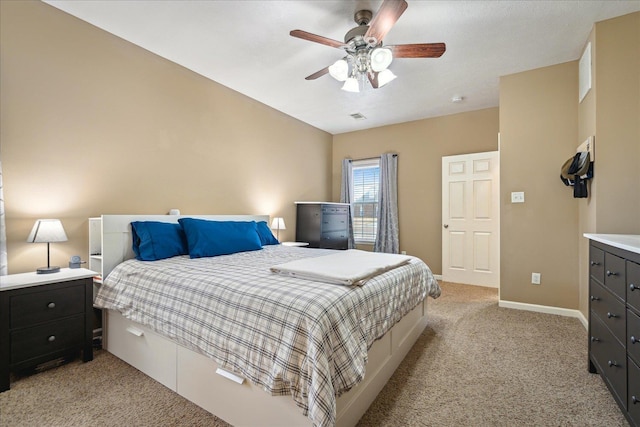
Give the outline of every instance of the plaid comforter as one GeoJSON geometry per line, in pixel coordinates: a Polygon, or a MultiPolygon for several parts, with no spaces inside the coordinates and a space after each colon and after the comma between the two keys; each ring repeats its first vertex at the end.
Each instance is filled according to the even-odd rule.
{"type": "Polygon", "coordinates": [[[413,258],[410,263],[373,278],[361,287],[341,286],[277,275],[269,271],[272,266],[297,259],[331,254],[336,251],[280,246],[267,246],[261,250],[208,258],[191,259],[186,256],[151,262],[128,260],[116,267],[104,281],[97,294],[95,304],[100,307],[119,311],[128,319],[150,327],[155,331],[214,359],[220,367],[240,374],[273,395],[292,395],[297,404],[316,426],[332,426],[336,420],[336,397],[355,386],[365,375],[368,348],[429,294],[435,298],[441,291],[429,268],[419,258],[413,258]]]}

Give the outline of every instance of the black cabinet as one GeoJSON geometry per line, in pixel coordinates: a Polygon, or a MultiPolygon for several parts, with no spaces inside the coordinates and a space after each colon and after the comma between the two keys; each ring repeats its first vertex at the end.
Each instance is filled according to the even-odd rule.
{"type": "Polygon", "coordinates": [[[48,275],[39,275],[28,273],[3,277],[0,281],[0,392],[9,389],[9,371],[33,367],[48,361],[77,354],[81,351],[85,362],[93,359],[92,336],[92,322],[93,272],[85,269],[62,269],[61,272],[48,275]]]}
{"type": "Polygon", "coordinates": [[[621,409],[632,425],[640,425],[640,351],[640,254],[591,240],[589,255],[590,260],[589,275],[589,372],[600,374],[621,409]]]}
{"type": "Polygon", "coordinates": [[[297,209],[296,232],[296,241],[309,243],[309,247],[314,248],[347,249],[349,233],[348,230],[349,208],[349,204],[331,203],[307,203],[297,202],[297,209]]]}

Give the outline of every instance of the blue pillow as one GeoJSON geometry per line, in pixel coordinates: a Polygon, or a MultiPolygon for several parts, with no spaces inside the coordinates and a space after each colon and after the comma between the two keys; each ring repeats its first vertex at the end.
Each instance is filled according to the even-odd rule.
{"type": "Polygon", "coordinates": [[[186,237],[180,224],[151,221],[136,221],[131,223],[133,245],[132,247],[137,259],[143,261],[153,261],[188,254],[188,249],[186,237]]]}
{"type": "Polygon", "coordinates": [[[257,231],[257,225],[255,221],[216,221],[188,218],[181,218],[178,220],[184,231],[187,239],[190,258],[196,258],[223,255],[246,251],[258,250],[262,248],[261,241],[257,231]]]}
{"type": "Polygon", "coordinates": [[[261,242],[262,246],[271,245],[275,245],[279,244],[278,240],[274,237],[270,229],[265,221],[257,222],[257,231],[259,235],[261,242]]]}

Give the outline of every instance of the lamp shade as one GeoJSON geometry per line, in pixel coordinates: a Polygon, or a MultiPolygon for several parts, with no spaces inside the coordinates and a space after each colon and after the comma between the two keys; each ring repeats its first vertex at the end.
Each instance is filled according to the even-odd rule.
{"type": "Polygon", "coordinates": [[[384,70],[379,72],[378,75],[378,87],[381,87],[385,85],[393,80],[397,77],[391,70],[387,69],[384,70]]]}
{"type": "Polygon", "coordinates": [[[348,77],[349,67],[347,61],[343,59],[339,59],[341,60],[336,61],[333,65],[329,66],[329,74],[335,79],[339,81],[345,81],[348,77]]]}
{"type": "Polygon", "coordinates": [[[391,50],[387,48],[376,48],[371,51],[370,56],[371,69],[375,72],[378,72],[387,69],[391,63],[393,59],[393,55],[391,50]]]}
{"type": "Polygon", "coordinates": [[[347,78],[342,88],[342,90],[349,92],[359,92],[359,84],[357,78],[353,77],[347,78]]]}
{"type": "Polygon", "coordinates": [[[284,221],[284,219],[280,217],[274,217],[271,224],[271,228],[277,230],[285,230],[286,228],[284,221]]]}
{"type": "Polygon", "coordinates": [[[38,243],[61,242],[68,240],[63,227],[61,221],[57,219],[37,219],[27,239],[27,242],[32,243],[38,243]]]}

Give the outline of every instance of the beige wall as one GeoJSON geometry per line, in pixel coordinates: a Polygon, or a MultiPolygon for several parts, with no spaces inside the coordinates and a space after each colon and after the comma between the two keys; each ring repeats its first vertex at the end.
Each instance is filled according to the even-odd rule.
{"type": "Polygon", "coordinates": [[[347,157],[357,159],[372,157],[388,152],[398,153],[398,192],[400,239],[400,249],[425,261],[435,274],[441,274],[441,239],[442,233],[441,214],[441,161],[444,156],[497,150],[498,118],[498,108],[481,110],[387,126],[361,131],[335,135],[333,149],[333,200],[339,200],[340,192],[341,160],[347,157]]]}
{"type": "Polygon", "coordinates": [[[87,218],[105,213],[164,213],[175,207],[184,213],[261,214],[284,216],[288,228],[280,238],[292,240],[295,234],[295,199],[327,199],[331,197],[331,135],[318,130],[40,2],[1,2],[0,153],[3,169],[10,274],[33,270],[46,262],[46,246],[24,243],[35,218],[50,217],[62,219],[70,241],[52,245],[52,263],[65,266],[71,254],[87,255],[87,218]]]}
{"type": "MultiPolygon", "coordinates": [[[[595,135],[595,148],[594,177],[591,187],[591,198],[580,204],[580,237],[584,232],[607,233],[640,234],[640,59],[640,12],[596,23],[589,39],[592,44],[592,88],[579,107],[579,132],[581,141],[590,135],[595,135]]],[[[580,310],[586,317],[588,309],[588,242],[581,237],[580,252],[580,310]]]]}
{"type": "Polygon", "coordinates": [[[578,143],[577,121],[578,71],[577,61],[502,77],[500,81],[501,188],[501,300],[578,309],[578,200],[573,198],[572,189],[563,185],[559,178],[561,165],[574,154],[578,143]],[[525,191],[525,204],[510,204],[511,191],[525,191]],[[531,272],[541,272],[541,285],[531,285],[531,272]]]}

